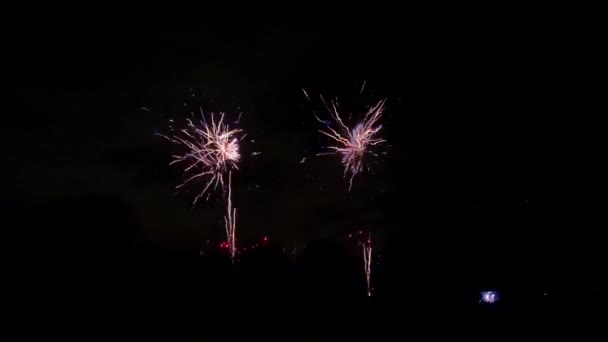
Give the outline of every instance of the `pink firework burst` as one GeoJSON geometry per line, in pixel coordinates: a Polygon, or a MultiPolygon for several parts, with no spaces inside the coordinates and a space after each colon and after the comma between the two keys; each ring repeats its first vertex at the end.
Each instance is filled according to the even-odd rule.
{"type": "Polygon", "coordinates": [[[317,120],[326,126],[326,130],[319,130],[319,132],[331,138],[335,144],[331,146],[325,147],[330,151],[317,154],[317,155],[338,154],[342,155],[342,164],[344,168],[344,176],[350,175],[349,184],[349,192],[352,187],[352,183],[355,176],[364,170],[366,163],[366,157],[369,155],[375,157],[379,156],[371,149],[375,146],[387,141],[377,136],[382,127],[378,122],[382,115],[386,100],[382,100],[368,110],[365,114],[362,121],[358,123],[351,129],[344,124],[339,114],[336,101],[330,101],[331,109],[327,104],[324,98],[320,96],[330,114],[333,121],[338,127],[335,129],[331,127],[331,122],[323,121],[316,116],[317,120]]]}
{"type": "Polygon", "coordinates": [[[201,109],[201,117],[200,126],[195,125],[191,120],[187,118],[188,126],[172,136],[158,135],[176,144],[184,146],[187,150],[182,154],[173,155],[173,159],[170,164],[182,163],[186,165],[184,171],[191,176],[175,188],[181,188],[193,181],[203,178],[207,179],[204,187],[194,199],[193,204],[209,190],[212,185],[215,189],[220,185],[224,190],[224,174],[232,169],[238,169],[238,163],[240,158],[239,143],[244,137],[237,137],[243,131],[239,129],[231,129],[224,121],[224,113],[220,113],[219,121],[216,121],[213,113],[210,114],[210,123],[207,122],[201,109]]]}

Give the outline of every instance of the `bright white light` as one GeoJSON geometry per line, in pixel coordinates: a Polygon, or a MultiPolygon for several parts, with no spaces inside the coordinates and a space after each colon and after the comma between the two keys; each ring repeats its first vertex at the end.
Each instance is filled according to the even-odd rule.
{"type": "Polygon", "coordinates": [[[481,297],[480,302],[482,302],[490,304],[497,302],[499,299],[499,295],[497,291],[482,291],[481,293],[481,297]]]}

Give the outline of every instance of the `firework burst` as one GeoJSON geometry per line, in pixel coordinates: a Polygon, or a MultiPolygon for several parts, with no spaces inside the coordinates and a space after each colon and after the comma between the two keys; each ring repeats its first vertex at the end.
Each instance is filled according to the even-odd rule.
{"type": "Polygon", "coordinates": [[[324,121],[315,115],[316,119],[325,125],[325,129],[319,130],[320,133],[332,139],[333,145],[327,146],[328,151],[316,155],[339,154],[343,157],[341,161],[344,168],[344,176],[350,175],[349,184],[349,191],[351,190],[354,177],[366,168],[366,158],[369,154],[374,157],[378,156],[372,148],[387,141],[377,136],[382,127],[378,122],[381,117],[384,110],[385,100],[380,101],[369,109],[365,114],[362,121],[358,123],[351,129],[344,124],[338,111],[338,106],[336,101],[330,101],[331,108],[321,95],[321,99],[327,109],[330,113],[332,121],[324,121]],[[337,127],[335,130],[332,125],[337,127]]]}
{"type": "Polygon", "coordinates": [[[181,163],[185,165],[184,172],[190,175],[184,182],[176,186],[177,189],[184,187],[191,182],[203,178],[207,179],[203,188],[194,199],[193,206],[199,198],[205,195],[211,187],[216,188],[220,185],[224,190],[224,181],[225,173],[233,169],[238,169],[238,163],[240,159],[239,143],[244,137],[237,137],[243,131],[239,129],[231,129],[224,121],[224,113],[220,113],[218,122],[212,112],[210,116],[210,122],[207,122],[201,108],[201,119],[199,127],[191,120],[187,118],[188,126],[172,136],[157,134],[173,143],[184,146],[187,150],[182,154],[174,155],[170,165],[181,163]]]}

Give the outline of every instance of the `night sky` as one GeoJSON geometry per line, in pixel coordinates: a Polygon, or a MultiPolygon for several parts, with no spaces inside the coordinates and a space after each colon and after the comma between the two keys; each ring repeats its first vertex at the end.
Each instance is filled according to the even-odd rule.
{"type": "MultiPolygon", "coordinates": [[[[495,277],[497,272],[519,279],[559,277],[575,282],[598,270],[589,230],[576,224],[579,207],[575,200],[580,170],[576,118],[588,109],[591,76],[582,56],[587,40],[579,32],[536,17],[455,17],[386,8],[284,8],[279,16],[256,6],[214,5],[182,17],[125,16],[116,18],[31,16],[23,25],[13,27],[14,60],[7,67],[12,86],[5,124],[6,208],[23,221],[36,220],[36,211],[71,211],[72,219],[83,224],[112,214],[117,204],[130,214],[137,229],[130,233],[135,241],[171,248],[196,249],[205,241],[219,242],[224,238],[223,221],[224,208],[217,196],[191,207],[196,191],[174,192],[174,186],[184,179],[179,166],[168,166],[175,147],[153,134],[184,126],[191,110],[225,111],[233,121],[242,112],[241,126],[248,134],[242,145],[244,157],[234,178],[234,203],[238,210],[238,237],[244,243],[266,235],[288,249],[318,238],[341,239],[350,231],[361,229],[374,231],[379,247],[401,242],[407,258],[436,258],[436,267],[449,269],[438,260],[452,255],[470,271],[495,277]],[[312,109],[325,116],[317,101],[308,102],[300,89],[304,88],[312,95],[338,96],[340,102],[355,109],[387,97],[387,109],[382,121],[387,152],[370,171],[356,177],[350,193],[337,156],[314,157],[324,145],[312,109]],[[365,92],[358,93],[365,80],[365,92]]],[[[34,230],[58,229],[51,220],[34,230]]]]}

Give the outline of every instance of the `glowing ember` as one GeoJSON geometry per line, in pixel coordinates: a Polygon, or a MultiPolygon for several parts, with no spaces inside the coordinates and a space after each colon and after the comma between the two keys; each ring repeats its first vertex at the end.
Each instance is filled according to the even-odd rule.
{"type": "Polygon", "coordinates": [[[499,295],[497,291],[482,291],[481,293],[481,297],[480,302],[482,302],[490,304],[497,302],[499,299],[499,295]]]}

